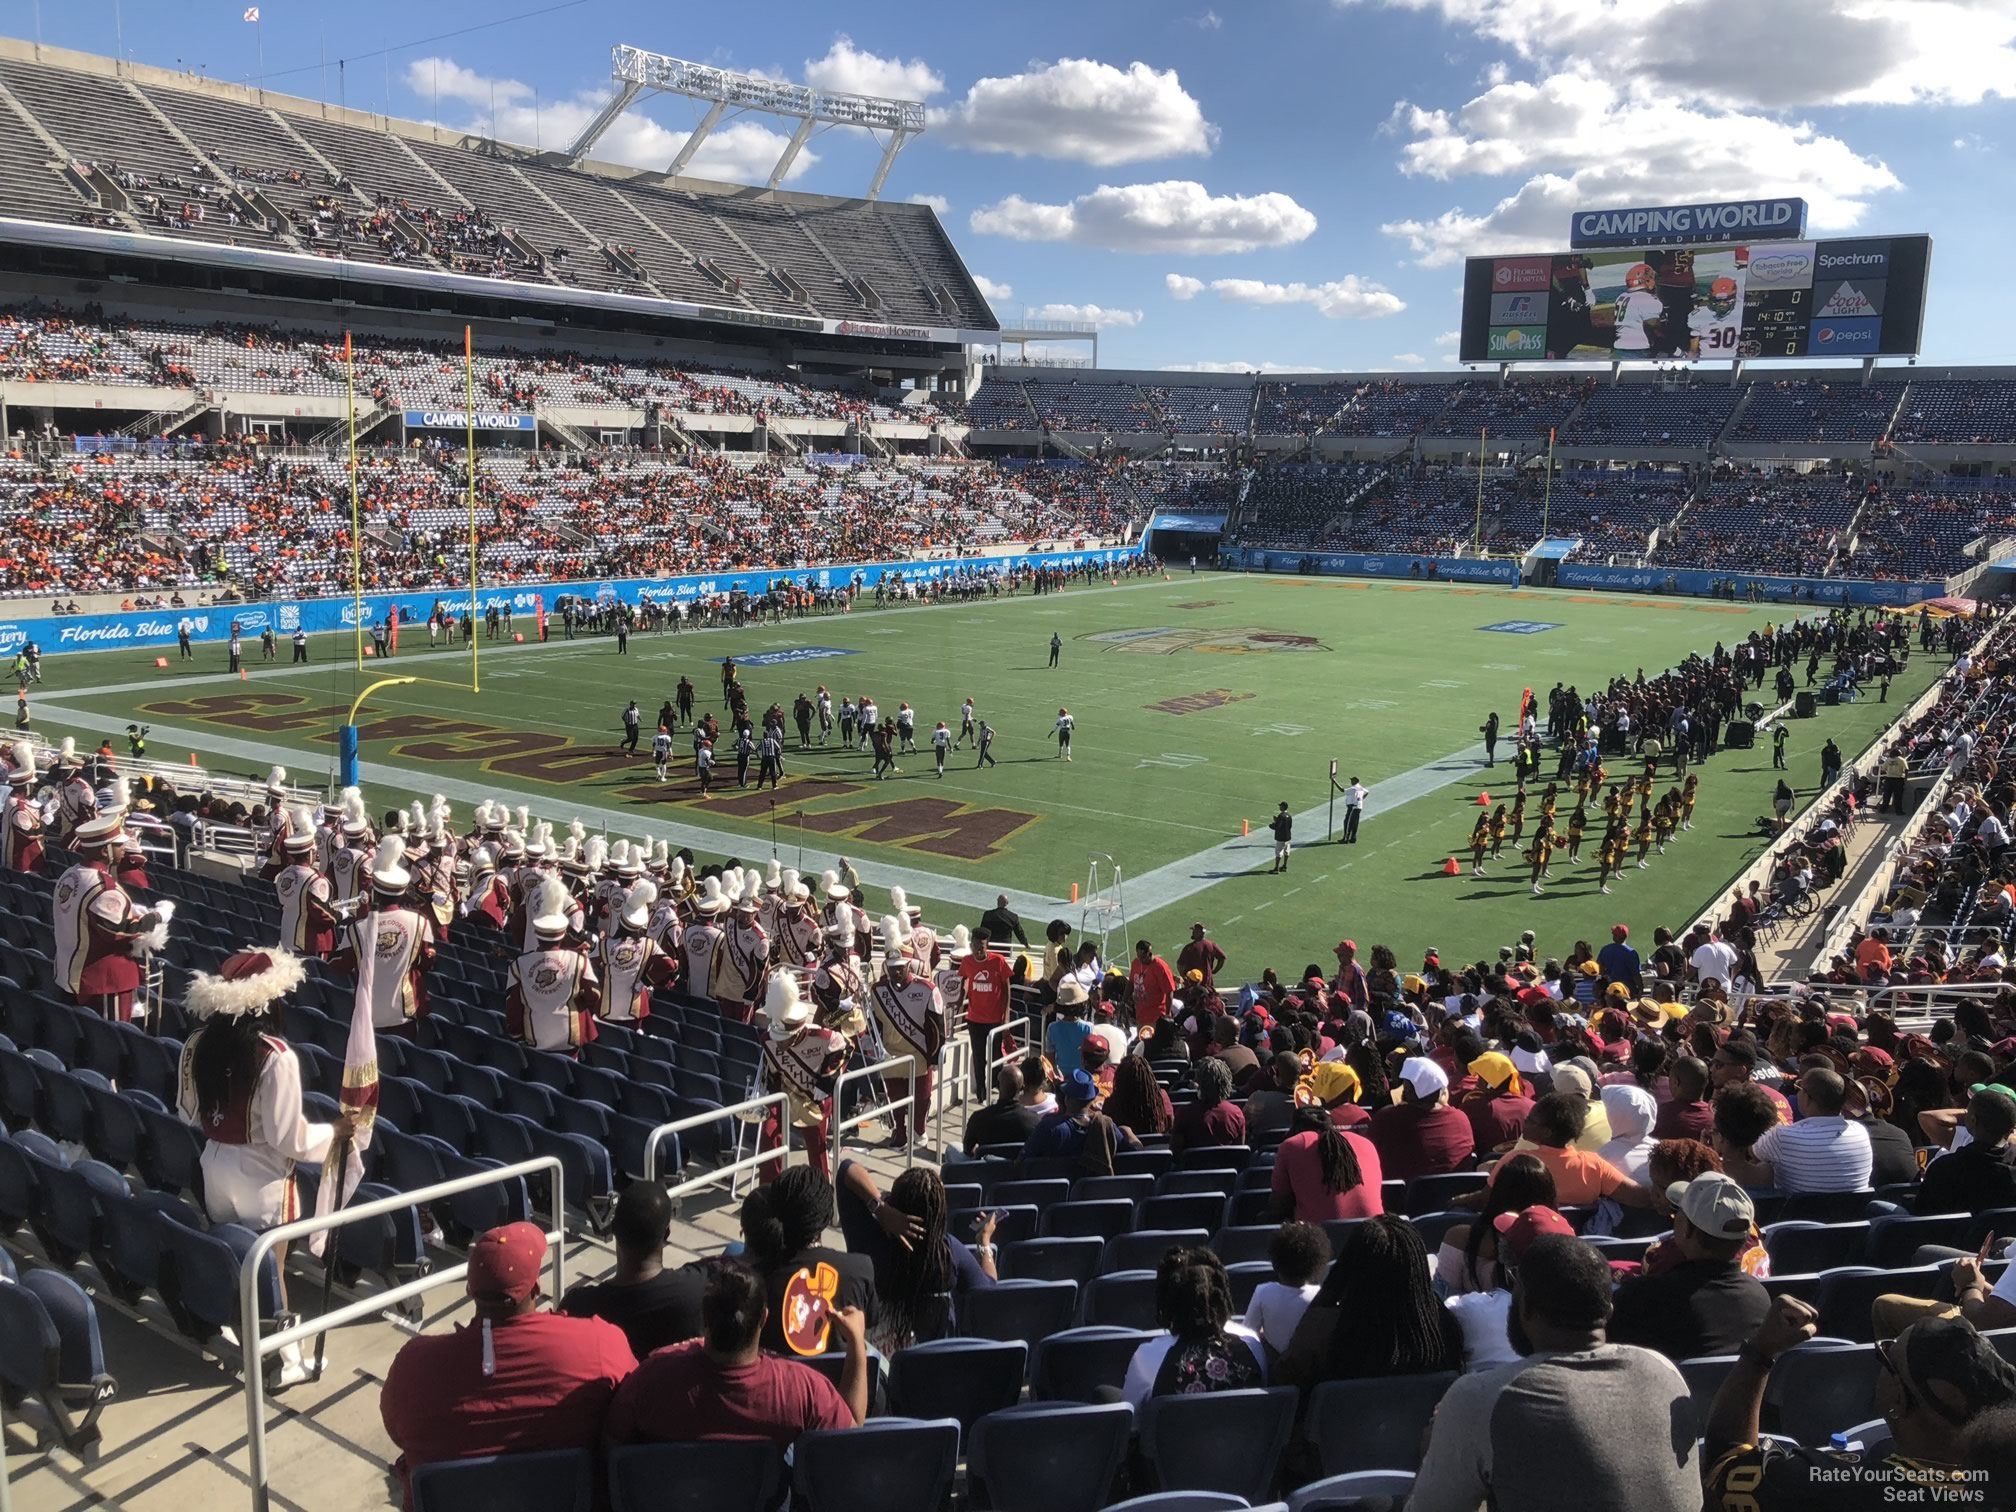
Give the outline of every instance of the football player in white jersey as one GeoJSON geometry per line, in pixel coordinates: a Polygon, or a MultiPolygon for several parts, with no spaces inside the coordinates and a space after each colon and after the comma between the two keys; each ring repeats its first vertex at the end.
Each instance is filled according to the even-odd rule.
{"type": "Polygon", "coordinates": [[[1713,279],[1706,300],[1695,307],[1688,319],[1689,355],[1695,359],[1735,359],[1741,336],[1742,314],[1738,304],[1738,287],[1734,279],[1724,275],[1713,279]]]}
{"type": "Polygon", "coordinates": [[[1620,354],[1649,355],[1654,345],[1653,334],[1647,327],[1657,324],[1665,311],[1656,291],[1657,274],[1649,264],[1640,262],[1627,269],[1624,289],[1617,295],[1613,305],[1613,351],[1620,354]]]}

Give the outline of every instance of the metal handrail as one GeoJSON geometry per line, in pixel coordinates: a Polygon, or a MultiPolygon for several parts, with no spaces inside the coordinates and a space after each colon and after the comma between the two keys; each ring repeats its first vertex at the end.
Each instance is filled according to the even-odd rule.
{"type": "MultiPolygon", "coordinates": [[[[831,1144],[835,1157],[841,1152],[847,1132],[866,1124],[912,1107],[915,1095],[907,1091],[922,1072],[917,1057],[906,1054],[844,1071],[836,1081],[834,1091],[834,1116],[831,1134],[831,1144]],[[891,1101],[864,1109],[850,1117],[843,1116],[845,1088],[850,1079],[865,1080],[872,1076],[880,1078],[897,1067],[909,1067],[909,1075],[905,1078],[906,1096],[900,1101],[891,1101]]],[[[912,1138],[905,1143],[905,1166],[914,1165],[915,1144],[924,1131],[920,1127],[912,1130],[912,1138]]]]}
{"type": "Polygon", "coordinates": [[[356,1320],[377,1316],[393,1305],[466,1279],[467,1263],[438,1270],[262,1337],[258,1301],[259,1274],[267,1257],[288,1241],[415,1208],[444,1197],[548,1171],[552,1174],[552,1212],[545,1239],[552,1270],[552,1296],[557,1299],[565,1291],[564,1172],[558,1156],[542,1156],[284,1224],[261,1232],[241,1262],[240,1282],[240,1338],[246,1385],[248,1471],[254,1512],[270,1512],[270,1496],[265,1413],[264,1359],[287,1346],[356,1320]]]}
{"type": "Polygon", "coordinates": [[[788,1160],[789,1145],[788,1094],[778,1092],[752,1098],[728,1107],[691,1115],[654,1128],[646,1140],[644,1162],[646,1180],[659,1181],[658,1152],[664,1140],[677,1137],[686,1131],[773,1107],[779,1110],[780,1146],[773,1150],[760,1150],[752,1156],[738,1158],[725,1165],[713,1167],[703,1174],[689,1178],[667,1189],[668,1197],[676,1201],[693,1192],[699,1191],[725,1177],[731,1178],[743,1171],[774,1160],[788,1160]]]}

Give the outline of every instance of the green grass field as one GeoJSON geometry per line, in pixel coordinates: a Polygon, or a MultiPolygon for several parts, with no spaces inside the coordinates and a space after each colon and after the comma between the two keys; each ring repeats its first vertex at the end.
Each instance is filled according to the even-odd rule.
{"type": "MultiPolygon", "coordinates": [[[[1342,935],[1389,942],[1407,960],[1429,945],[1472,958],[1534,927],[1551,952],[1624,919],[1636,930],[1685,920],[1759,850],[1751,831],[1773,788],[1768,747],[1717,754],[1703,770],[1696,828],[1600,899],[1593,866],[1557,863],[1547,896],[1533,899],[1511,851],[1486,880],[1442,876],[1442,862],[1467,839],[1477,794],[1510,774],[1483,771],[1477,728],[1492,708],[1511,727],[1522,691],[1659,669],[1783,615],[1780,609],[1567,592],[1208,574],[963,606],[893,609],[730,630],[633,637],[625,658],[608,638],[483,647],[480,695],[469,692],[466,653],[425,654],[425,633],[406,638],[407,655],[357,671],[347,638],[318,638],[308,669],[252,663],[244,681],[227,674],[221,646],[157,671],[152,651],[53,656],[35,696],[37,730],[93,744],[137,718],[153,725],[149,755],[260,774],[275,759],[310,783],[334,776],[336,727],[367,682],[392,673],[433,679],[372,694],[362,716],[366,789],[374,812],[417,795],[445,793],[461,819],[482,796],[528,805],[563,833],[572,816],[612,835],[663,835],[703,857],[780,858],[815,874],[845,853],[862,871],[879,912],[882,886],[900,882],[940,926],[971,919],[1005,890],[1035,932],[1047,916],[1081,922],[1067,896],[1099,852],[1122,868],[1128,932],[1173,953],[1192,918],[1208,921],[1242,974],[1298,970],[1342,935]],[[828,747],[792,753],[778,794],[726,787],[699,799],[683,731],[671,785],[656,784],[648,757],[650,720],[682,674],[694,681],[701,710],[720,709],[718,659],[735,654],[755,711],[816,688],[873,695],[885,714],[910,701],[924,747],[884,783],[870,780],[871,757],[828,747]],[[925,734],[969,693],[998,732],[998,767],[976,771],[970,747],[936,780],[925,734]],[[1373,790],[1358,845],[1322,844],[1330,759],[1373,790]],[[1297,855],[1287,877],[1273,877],[1265,820],[1284,799],[1297,814],[1297,855]],[[647,753],[627,762],[614,754],[624,700],[641,704],[647,753]],[[1078,718],[1075,761],[1057,761],[1049,730],[1061,704],[1078,718]],[[749,665],[748,659],[813,648],[834,654],[787,664],[749,665]],[[1060,669],[1046,667],[1051,632],[1065,641],[1060,669]]],[[[1882,706],[1866,701],[1791,724],[1791,776],[1805,794],[1817,784],[1819,747],[1831,734],[1852,757],[1935,673],[1921,656],[1882,706]]]]}

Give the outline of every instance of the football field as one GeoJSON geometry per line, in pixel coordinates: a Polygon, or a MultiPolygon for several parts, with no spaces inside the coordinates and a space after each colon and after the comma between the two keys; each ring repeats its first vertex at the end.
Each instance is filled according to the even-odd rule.
{"type": "MultiPolygon", "coordinates": [[[[570,818],[613,837],[663,836],[701,858],[799,866],[813,877],[844,854],[861,870],[878,914],[886,885],[902,884],[938,926],[971,921],[1005,891],[1035,940],[1049,917],[1082,922],[1069,897],[1097,854],[1119,866],[1129,938],[1147,937],[1172,956],[1192,918],[1211,925],[1241,976],[1297,971],[1341,936],[1391,943],[1405,961],[1431,945],[1470,959],[1535,928],[1549,954],[1623,919],[1637,930],[1682,922],[1762,848],[1753,820],[1771,807],[1770,748],[1720,752],[1703,768],[1695,829],[1597,897],[1593,826],[1581,866],[1557,860],[1546,897],[1533,898],[1510,846],[1485,880],[1442,874],[1469,834],[1480,789],[1510,798],[1509,767],[1486,772],[1478,728],[1493,709],[1510,731],[1525,688],[1590,687],[1735,640],[1786,611],[1720,602],[1399,582],[1179,573],[1173,577],[976,603],[894,608],[726,629],[632,636],[626,656],[605,635],[544,643],[484,642],[476,694],[462,649],[427,652],[424,629],[402,635],[404,655],[357,670],[348,638],[318,637],[306,668],[250,660],[245,679],[228,674],[221,645],[156,670],[153,651],[52,655],[33,697],[38,732],[124,748],[128,720],[151,724],[149,756],[260,775],[274,759],[311,785],[334,779],[336,730],[360,691],[381,676],[425,679],[371,693],[359,719],[371,811],[441,792],[462,824],[482,797],[528,806],[564,836],[570,818]],[[658,784],[648,755],[653,718],[683,674],[725,726],[718,662],[732,653],[755,714],[818,688],[916,709],[919,748],[889,780],[873,780],[871,755],[828,744],[800,752],[792,725],[781,789],[738,788],[728,739],[712,796],[697,793],[688,732],[677,735],[671,782],[658,784]],[[978,768],[970,744],[935,777],[928,732],[968,695],[997,731],[997,767],[978,768]],[[1332,762],[1372,790],[1357,845],[1324,844],[1332,762]],[[1287,876],[1274,876],[1266,820],[1284,800],[1295,815],[1296,854],[1287,876]],[[645,719],[641,754],[619,755],[620,711],[633,698],[645,719]],[[1059,761],[1051,731],[1061,706],[1078,720],[1073,761],[1059,761]],[[1052,632],[1063,641],[1059,667],[1047,665],[1052,632]]],[[[1790,773],[1803,798],[1817,787],[1819,746],[1831,735],[1852,758],[1937,672],[1918,656],[1882,706],[1870,700],[1791,722],[1790,773]]]]}

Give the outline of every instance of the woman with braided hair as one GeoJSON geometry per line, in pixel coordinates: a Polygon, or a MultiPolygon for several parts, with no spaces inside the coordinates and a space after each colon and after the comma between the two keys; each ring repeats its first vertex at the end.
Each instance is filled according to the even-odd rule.
{"type": "Polygon", "coordinates": [[[957,1315],[962,1297],[973,1290],[994,1287],[997,1277],[993,1213],[982,1214],[970,1246],[948,1232],[948,1204],[940,1173],[926,1165],[908,1169],[893,1182],[885,1198],[869,1170],[853,1161],[842,1161],[838,1171],[839,1223],[851,1254],[870,1257],[882,1312],[871,1338],[885,1352],[958,1334],[957,1315]]]}
{"type": "Polygon", "coordinates": [[[1464,1354],[1463,1329],[1432,1288],[1426,1251],[1416,1228],[1404,1218],[1387,1214],[1353,1226],[1337,1248],[1335,1263],[1275,1370],[1272,1385],[1312,1386],[1326,1380],[1378,1378],[1461,1370],[1464,1354]]]}
{"type": "Polygon", "coordinates": [[[1263,1344],[1249,1333],[1232,1333],[1228,1327],[1234,1311],[1228,1273],[1216,1254],[1204,1247],[1174,1247],[1166,1252],[1156,1275],[1156,1321],[1165,1333],[1140,1345],[1130,1361],[1120,1395],[1138,1410],[1152,1397],[1264,1387],[1267,1373],[1263,1344]]]}
{"type": "Polygon", "coordinates": [[[1148,1059],[1142,1054],[1127,1054],[1120,1058],[1114,1070],[1112,1090],[1106,1098],[1104,1111],[1115,1123],[1140,1135],[1167,1133],[1174,1115],[1171,1100],[1160,1084],[1148,1059]]]}
{"type": "Polygon", "coordinates": [[[1289,1136],[1278,1149],[1272,1175],[1270,1218],[1316,1224],[1335,1219],[1375,1217],[1383,1213],[1381,1162],[1373,1143],[1361,1135],[1336,1128],[1330,1110],[1317,1104],[1297,1107],[1289,1136]]]}

